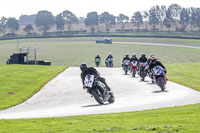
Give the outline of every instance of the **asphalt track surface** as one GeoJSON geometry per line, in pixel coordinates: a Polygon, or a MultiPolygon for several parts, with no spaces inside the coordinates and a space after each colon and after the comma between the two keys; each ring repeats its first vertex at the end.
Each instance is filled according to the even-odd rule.
{"type": "Polygon", "coordinates": [[[133,78],[129,75],[124,75],[122,68],[97,68],[101,75],[101,76],[105,78],[108,84],[112,89],[117,100],[112,104],[99,105],[94,98],[89,95],[82,87],[80,76],[80,71],[78,67],[70,67],[56,77],[48,83],[37,93],[29,99],[23,103],[5,110],[0,111],[0,119],[7,119],[30,118],[38,118],[53,117],[70,116],[79,115],[98,114],[107,113],[126,112],[153,109],[167,107],[180,106],[190,104],[200,103],[200,92],[191,89],[178,84],[172,82],[168,82],[166,86],[166,91],[162,92],[158,86],[154,84],[152,84],[148,78],[143,82],[141,82],[139,77],[133,78]]]}

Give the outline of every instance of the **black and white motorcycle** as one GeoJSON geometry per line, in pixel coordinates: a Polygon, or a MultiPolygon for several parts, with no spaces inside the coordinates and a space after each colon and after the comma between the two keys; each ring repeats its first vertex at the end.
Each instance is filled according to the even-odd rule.
{"type": "Polygon", "coordinates": [[[84,83],[84,87],[88,90],[86,91],[91,94],[99,104],[104,104],[104,102],[108,101],[109,103],[113,103],[115,100],[115,98],[112,92],[109,92],[107,88],[104,83],[103,83],[97,79],[94,75],[87,74],[85,77],[84,83]]]}
{"type": "Polygon", "coordinates": [[[128,60],[124,60],[123,65],[123,69],[125,73],[126,76],[127,74],[130,69],[130,61],[128,60]]]}

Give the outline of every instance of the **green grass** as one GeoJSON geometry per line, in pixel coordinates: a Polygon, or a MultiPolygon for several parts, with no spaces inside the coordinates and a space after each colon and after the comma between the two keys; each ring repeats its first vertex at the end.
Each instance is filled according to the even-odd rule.
{"type": "MultiPolygon", "coordinates": [[[[94,65],[94,57],[99,53],[102,58],[102,62],[101,66],[105,66],[104,61],[109,52],[113,53],[114,59],[114,66],[120,67],[121,61],[126,52],[130,54],[135,53],[139,56],[143,53],[146,53],[148,57],[152,52],[156,53],[157,57],[164,63],[177,63],[196,62],[200,62],[200,49],[186,48],[175,47],[161,46],[135,45],[131,44],[114,44],[110,45],[102,44],[96,44],[95,41],[97,39],[104,39],[102,38],[53,38],[49,39],[26,39],[18,40],[18,47],[38,47],[38,59],[43,60],[48,60],[52,62],[52,65],[71,66],[79,66],[83,62],[84,62],[90,65],[94,65]]],[[[17,44],[16,40],[11,40],[9,41],[0,41],[0,64],[5,64],[7,59],[13,52],[17,52],[17,44]]],[[[169,43],[179,41],[180,45],[182,42],[189,43],[188,45],[193,45],[200,44],[198,40],[165,39],[131,38],[113,38],[113,41],[122,41],[120,42],[132,41],[141,42],[143,39],[143,42],[159,42],[163,41],[164,43],[171,42],[169,43]]],[[[33,58],[33,53],[32,51],[30,58],[34,59],[33,58]]]]}
{"type": "Polygon", "coordinates": [[[31,119],[7,120],[0,120],[0,132],[7,132],[24,133],[29,132],[34,133],[32,132],[41,133],[55,133],[53,132],[59,133],[63,132],[68,133],[97,133],[108,132],[123,133],[121,132],[130,133],[134,132],[138,133],[145,132],[143,133],[149,132],[156,133],[160,132],[165,133],[173,133],[177,132],[186,133],[196,133],[200,132],[200,112],[199,114],[200,103],[195,105],[190,105],[181,107],[177,107],[153,110],[137,112],[122,113],[110,114],[92,115],[82,116],[76,116],[56,118],[31,119]]]}
{"type": "Polygon", "coordinates": [[[22,102],[29,98],[39,90],[40,90],[42,86],[46,84],[49,80],[56,76],[57,74],[65,69],[65,67],[46,66],[18,65],[0,65],[0,110],[3,109],[13,106],[22,102]]]}
{"type": "Polygon", "coordinates": [[[185,63],[183,64],[171,64],[167,65],[168,72],[167,76],[168,75],[169,80],[176,82],[183,85],[188,86],[199,91],[200,91],[200,63],[185,63]]]}

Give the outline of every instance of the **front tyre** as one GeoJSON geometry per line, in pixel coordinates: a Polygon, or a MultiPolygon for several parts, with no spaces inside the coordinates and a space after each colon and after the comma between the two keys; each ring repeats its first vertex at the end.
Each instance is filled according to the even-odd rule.
{"type": "Polygon", "coordinates": [[[98,90],[100,89],[94,89],[92,92],[92,94],[97,102],[102,105],[103,103],[104,105],[104,100],[102,95],[100,91],[98,90]]]}

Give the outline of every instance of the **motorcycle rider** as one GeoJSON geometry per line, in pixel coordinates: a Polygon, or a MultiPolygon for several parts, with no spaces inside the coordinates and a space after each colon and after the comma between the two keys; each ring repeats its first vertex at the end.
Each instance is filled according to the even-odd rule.
{"type": "Polygon", "coordinates": [[[112,59],[113,61],[113,57],[111,53],[109,53],[105,61],[106,66],[108,67],[108,62],[107,64],[108,59],[112,59]]]}
{"type": "Polygon", "coordinates": [[[105,81],[105,79],[101,77],[100,76],[99,72],[93,67],[88,67],[86,63],[85,65],[84,63],[80,65],[81,73],[81,77],[83,85],[84,90],[85,89],[84,84],[85,76],[88,74],[95,75],[93,76],[97,77],[98,80],[105,84],[105,85],[109,92],[110,91],[112,90],[110,88],[105,81]]]}
{"type": "Polygon", "coordinates": [[[138,68],[137,72],[138,70],[138,75],[142,74],[141,73],[141,68],[140,70],[141,66],[140,64],[142,63],[146,63],[147,61],[147,59],[145,53],[142,53],[141,56],[138,61],[138,68]]]}
{"type": "Polygon", "coordinates": [[[156,66],[160,66],[164,69],[165,75],[167,73],[166,68],[162,63],[153,56],[153,57],[150,58],[149,71],[152,72],[152,69],[156,66]]]}
{"type": "Polygon", "coordinates": [[[97,53],[97,57],[96,55],[95,60],[98,59],[102,60],[101,59],[101,58],[97,53]]]}
{"type": "Polygon", "coordinates": [[[133,53],[132,58],[131,57],[130,62],[134,61],[138,61],[138,58],[137,58],[135,53],[133,53]]]}
{"type": "Polygon", "coordinates": [[[98,59],[100,62],[98,63],[101,63],[101,57],[97,54],[97,56],[95,58],[95,64],[98,59]]]}
{"type": "Polygon", "coordinates": [[[138,65],[140,63],[146,63],[147,61],[146,55],[143,53],[142,52],[141,56],[138,61],[138,65]]]}
{"type": "Polygon", "coordinates": [[[149,66],[151,59],[151,57],[155,57],[156,56],[153,52],[150,56],[150,57],[147,61],[147,66],[149,66]]]}
{"type": "Polygon", "coordinates": [[[125,56],[122,61],[122,66],[123,68],[123,63],[125,60],[129,60],[130,62],[130,59],[128,53],[126,53],[125,56]]]}

